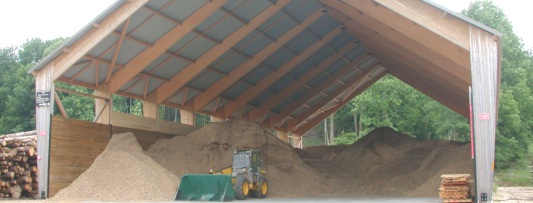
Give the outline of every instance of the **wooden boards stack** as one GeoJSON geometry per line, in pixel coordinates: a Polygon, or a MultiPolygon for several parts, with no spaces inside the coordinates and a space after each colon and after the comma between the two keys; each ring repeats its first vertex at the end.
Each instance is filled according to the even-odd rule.
{"type": "Polygon", "coordinates": [[[443,202],[472,202],[472,199],[470,197],[470,174],[442,174],[441,177],[441,185],[439,189],[439,195],[443,202]]]}
{"type": "Polygon", "coordinates": [[[16,133],[14,134],[0,135],[0,198],[9,198],[18,199],[23,193],[27,197],[31,197],[37,193],[37,152],[36,148],[37,140],[35,131],[31,131],[29,132],[16,133]]]}

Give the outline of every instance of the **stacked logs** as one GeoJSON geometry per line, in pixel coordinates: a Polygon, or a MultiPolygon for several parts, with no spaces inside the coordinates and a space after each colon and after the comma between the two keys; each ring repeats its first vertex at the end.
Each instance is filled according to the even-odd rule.
{"type": "Polygon", "coordinates": [[[22,195],[26,197],[34,197],[37,193],[37,153],[36,149],[37,143],[36,131],[29,131],[20,133],[0,135],[0,198],[9,198],[18,199],[22,195]]]}
{"type": "Polygon", "coordinates": [[[441,177],[441,185],[439,189],[439,195],[443,202],[472,202],[472,199],[469,197],[470,193],[470,174],[442,174],[441,177]]]}

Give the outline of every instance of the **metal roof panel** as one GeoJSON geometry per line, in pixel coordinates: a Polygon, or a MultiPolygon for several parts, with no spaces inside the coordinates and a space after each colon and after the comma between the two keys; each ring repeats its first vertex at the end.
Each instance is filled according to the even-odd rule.
{"type": "Polygon", "coordinates": [[[207,2],[203,0],[174,0],[176,1],[172,3],[165,8],[160,11],[161,12],[166,15],[181,22],[182,22],[189,16],[201,7],[207,2]]]}
{"type": "Polygon", "coordinates": [[[136,32],[128,33],[128,34],[133,37],[145,42],[152,44],[173,28],[177,25],[177,24],[162,17],[157,15],[156,15],[152,17],[145,23],[139,28],[134,31],[136,32]]]}

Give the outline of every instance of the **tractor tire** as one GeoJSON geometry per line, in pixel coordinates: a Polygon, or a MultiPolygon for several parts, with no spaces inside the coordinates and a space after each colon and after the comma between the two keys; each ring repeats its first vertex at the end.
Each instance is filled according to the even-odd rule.
{"type": "Polygon", "coordinates": [[[239,200],[246,200],[249,194],[250,190],[248,181],[244,175],[237,175],[235,185],[235,198],[239,200]]]}
{"type": "Polygon", "coordinates": [[[253,196],[257,198],[261,198],[261,199],[266,197],[268,192],[268,183],[266,177],[262,176],[261,176],[258,181],[258,186],[257,190],[253,190],[252,192],[253,196]]]}

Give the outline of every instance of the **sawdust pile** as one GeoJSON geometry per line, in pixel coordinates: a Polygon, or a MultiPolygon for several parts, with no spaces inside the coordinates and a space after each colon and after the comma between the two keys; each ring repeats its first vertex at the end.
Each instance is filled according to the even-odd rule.
{"type": "Polygon", "coordinates": [[[175,195],[179,181],[177,177],[162,167],[144,153],[141,147],[132,133],[114,134],[107,147],[96,159],[89,169],[82,174],[70,185],[57,193],[50,199],[56,201],[157,201],[167,201],[174,200],[175,195]]]}
{"type": "Polygon", "coordinates": [[[132,133],[114,135],[106,149],[95,161],[91,167],[68,187],[56,194],[52,200],[139,201],[166,201],[173,200],[179,183],[178,178],[185,174],[206,174],[210,169],[220,169],[231,165],[233,150],[238,149],[260,149],[266,166],[269,185],[269,197],[316,197],[339,196],[405,196],[438,197],[438,189],[440,182],[440,175],[444,173],[473,173],[473,162],[469,157],[469,144],[446,141],[420,141],[399,133],[389,128],[378,128],[352,145],[325,147],[310,147],[302,150],[293,148],[259,125],[243,120],[236,119],[220,123],[211,123],[204,127],[185,136],[177,136],[171,139],[160,139],[144,152],[132,133]]]}
{"type": "Polygon", "coordinates": [[[269,197],[294,197],[309,196],[309,194],[318,194],[323,193],[324,188],[321,183],[321,179],[315,170],[307,166],[290,145],[280,140],[267,130],[256,124],[243,120],[236,119],[230,121],[219,123],[211,123],[204,127],[185,136],[178,136],[168,140],[161,139],[156,142],[146,153],[168,170],[181,177],[184,174],[188,174],[207,173],[210,168],[210,163],[212,158],[212,169],[220,169],[231,165],[233,153],[234,149],[257,149],[261,150],[264,163],[266,163],[267,177],[269,184],[269,197]]]}
{"type": "Polygon", "coordinates": [[[334,190],[339,195],[392,196],[405,196],[438,197],[438,187],[440,183],[440,175],[447,173],[466,173],[473,174],[473,162],[470,156],[469,144],[447,141],[421,141],[399,133],[389,128],[378,128],[354,144],[347,146],[338,146],[330,147],[326,150],[322,147],[314,147],[298,151],[307,164],[319,171],[331,187],[338,185],[343,186],[334,190]]]}

